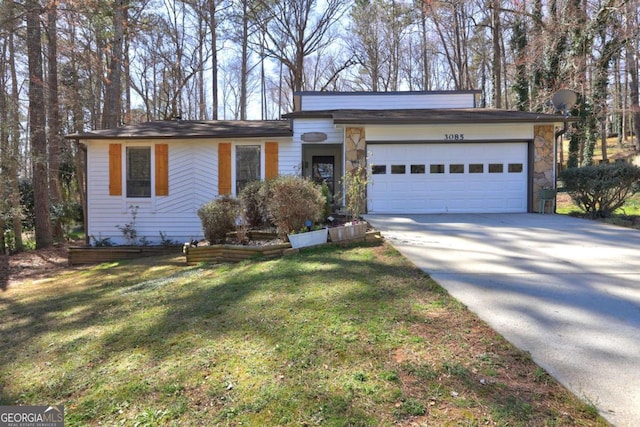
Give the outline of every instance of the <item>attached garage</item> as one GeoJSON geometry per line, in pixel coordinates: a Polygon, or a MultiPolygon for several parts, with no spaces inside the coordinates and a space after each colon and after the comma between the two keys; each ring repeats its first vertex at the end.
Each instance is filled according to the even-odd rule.
{"type": "MultiPolygon", "coordinates": [[[[342,174],[360,173],[362,165],[372,172],[371,181],[367,188],[367,212],[396,214],[425,213],[504,213],[534,212],[538,207],[540,190],[556,186],[556,155],[558,139],[577,118],[554,114],[477,107],[482,93],[473,90],[450,92],[333,93],[329,92],[299,92],[295,98],[295,111],[282,117],[293,120],[293,141],[303,146],[302,153],[313,153],[333,147],[343,152],[331,155],[342,160],[342,174]]],[[[301,166],[304,175],[313,164],[313,159],[304,156],[301,166]]]]}
{"type": "Polygon", "coordinates": [[[368,144],[372,183],[368,189],[369,213],[467,213],[490,212],[526,212],[528,196],[528,144],[523,142],[477,143],[434,143],[416,144],[398,143],[368,144]]]}
{"type": "Polygon", "coordinates": [[[478,108],[456,109],[392,110],[339,110],[330,112],[335,126],[345,128],[345,171],[366,163],[372,175],[367,191],[367,209],[369,213],[388,214],[435,213],[516,213],[533,211],[537,203],[538,189],[555,186],[555,141],[570,118],[549,114],[478,108]]]}

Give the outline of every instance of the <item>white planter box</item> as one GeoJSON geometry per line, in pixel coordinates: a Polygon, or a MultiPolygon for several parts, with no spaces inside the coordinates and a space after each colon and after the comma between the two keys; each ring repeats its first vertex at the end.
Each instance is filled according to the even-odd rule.
{"type": "Polygon", "coordinates": [[[327,242],[327,229],[320,230],[300,233],[296,234],[289,234],[288,237],[291,244],[292,248],[299,248],[323,244],[327,242]]]}

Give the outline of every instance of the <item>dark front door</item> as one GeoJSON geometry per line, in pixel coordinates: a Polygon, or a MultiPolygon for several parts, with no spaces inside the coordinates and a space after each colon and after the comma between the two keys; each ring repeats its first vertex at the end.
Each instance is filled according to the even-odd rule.
{"type": "Polygon", "coordinates": [[[334,195],[334,180],[335,158],[334,156],[325,155],[321,156],[312,156],[312,179],[316,182],[320,184],[324,181],[326,183],[332,196],[334,195]]]}

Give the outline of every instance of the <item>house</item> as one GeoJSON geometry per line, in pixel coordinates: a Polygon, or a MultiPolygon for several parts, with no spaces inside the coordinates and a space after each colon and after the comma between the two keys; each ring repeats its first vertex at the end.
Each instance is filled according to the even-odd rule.
{"type": "Polygon", "coordinates": [[[566,119],[559,115],[477,108],[478,91],[378,92],[299,92],[294,97],[295,110],[274,121],[159,121],[69,135],[87,147],[87,235],[99,239],[110,238],[113,243],[122,244],[127,240],[120,229],[134,220],[138,238],[144,237],[149,243],[160,243],[160,232],[169,240],[184,241],[201,238],[203,234],[197,212],[201,205],[220,195],[236,195],[246,182],[287,174],[300,174],[327,182],[332,192],[340,194],[340,178],[354,166],[367,164],[372,174],[367,196],[368,212],[376,213],[531,212],[536,207],[537,189],[555,185],[555,142],[566,119]]]}

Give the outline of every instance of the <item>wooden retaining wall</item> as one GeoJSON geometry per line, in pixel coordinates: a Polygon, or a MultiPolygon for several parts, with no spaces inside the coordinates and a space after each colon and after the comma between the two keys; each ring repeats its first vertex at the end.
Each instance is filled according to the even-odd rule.
{"type": "MultiPolygon", "coordinates": [[[[182,247],[177,246],[167,247],[131,247],[125,246],[103,247],[68,247],[68,266],[91,264],[95,264],[148,257],[167,255],[178,255],[182,252],[185,256],[187,264],[240,262],[252,258],[258,258],[270,259],[283,256],[287,252],[298,252],[292,249],[290,243],[275,245],[253,246],[226,245],[196,246],[186,245],[182,247]]],[[[372,243],[381,242],[382,239],[379,232],[375,231],[367,233],[364,237],[327,244],[342,245],[360,242],[372,243]]]]}
{"type": "Polygon", "coordinates": [[[215,263],[238,262],[256,257],[261,257],[267,259],[281,257],[287,250],[291,250],[291,245],[288,243],[277,245],[251,246],[225,245],[197,246],[197,247],[186,245],[183,250],[188,265],[198,264],[203,262],[208,263],[215,263]]]}
{"type": "Polygon", "coordinates": [[[116,246],[112,247],[68,247],[68,266],[91,264],[97,264],[107,262],[113,262],[123,260],[174,254],[179,255],[182,250],[182,246],[158,247],[143,247],[121,246],[116,246]]]}

